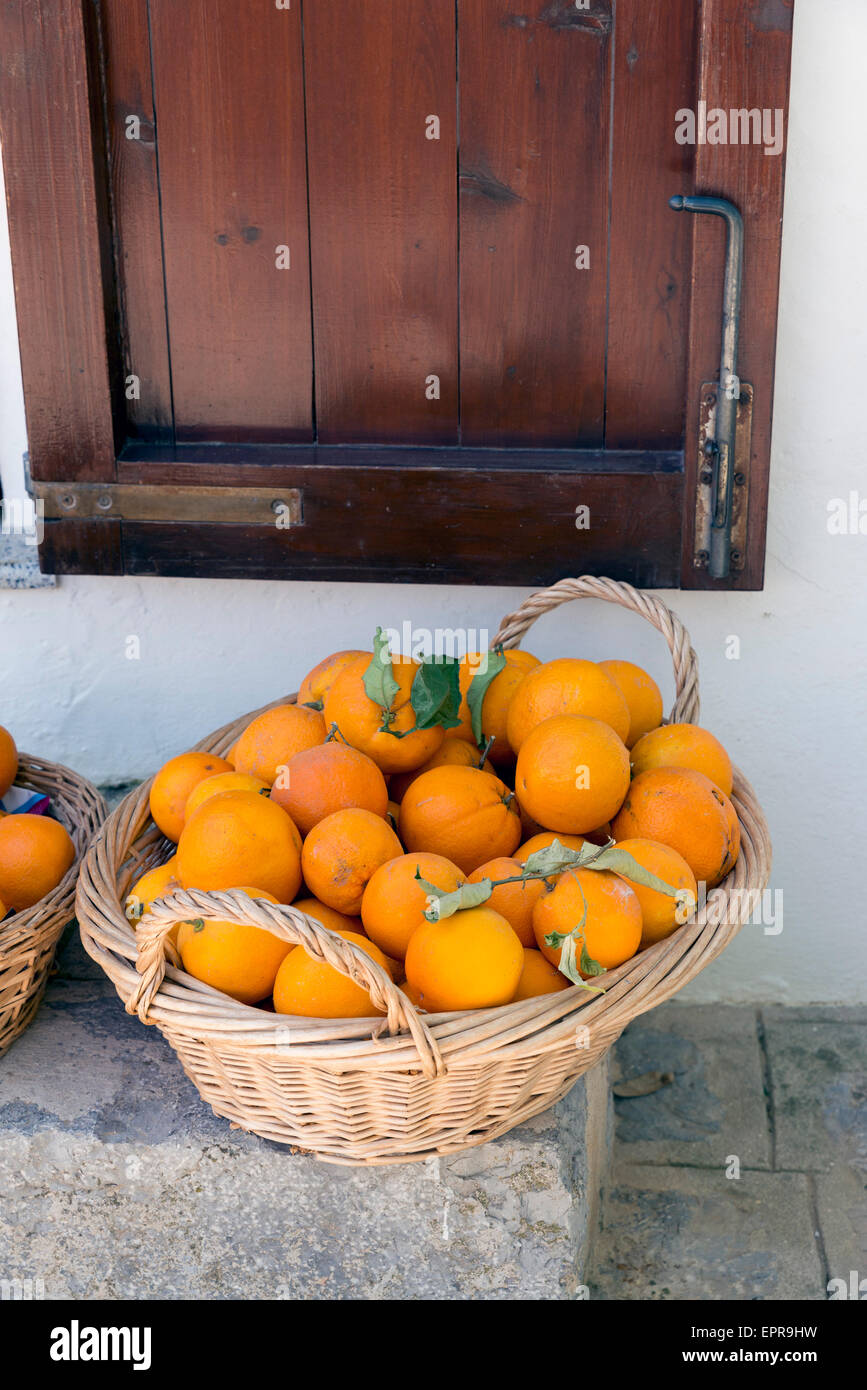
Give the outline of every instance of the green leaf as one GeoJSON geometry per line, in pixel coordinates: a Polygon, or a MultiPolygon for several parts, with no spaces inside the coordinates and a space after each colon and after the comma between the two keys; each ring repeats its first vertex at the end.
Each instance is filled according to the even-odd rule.
{"type": "Polygon", "coordinates": [[[584,983],[576,962],[576,944],[574,938],[570,933],[564,940],[560,958],[558,968],[566,977],[575,984],[581,985],[584,983]]]}
{"type": "Polygon", "coordinates": [[[580,970],[583,976],[597,977],[605,973],[606,968],[590,957],[587,950],[586,941],[582,934],[581,941],[581,945],[580,970]]]}
{"type": "Polygon", "coordinates": [[[473,884],[466,883],[459,886],[456,890],[447,892],[424,880],[418,867],[414,876],[428,895],[430,901],[424,915],[427,920],[435,922],[451,916],[460,910],[464,910],[479,906],[489,899],[493,890],[493,883],[489,878],[473,884]]]}
{"type": "Polygon", "coordinates": [[[301,702],[301,707],[310,709],[321,712],[324,707],[324,702],[315,700],[314,701],[301,702]]]}
{"type": "Polygon", "coordinates": [[[551,844],[535,852],[526,859],[524,867],[527,875],[542,876],[557,875],[569,869],[586,866],[591,858],[600,851],[600,847],[587,843],[578,851],[565,847],[556,838],[551,844]]]}
{"type": "Polygon", "coordinates": [[[609,870],[651,889],[676,898],[680,890],[666,883],[639,864],[630,853],[612,844],[601,849],[591,862],[587,863],[583,866],[595,870],[609,870]]]}
{"type": "Polygon", "coordinates": [[[605,993],[600,987],[589,985],[584,976],[597,977],[605,973],[605,968],[591,958],[587,950],[583,932],[577,928],[564,936],[554,932],[546,938],[546,943],[553,945],[562,945],[558,969],[575,985],[594,992],[605,993]],[[577,940],[581,942],[580,962],[577,956],[577,940]]]}
{"type": "Polygon", "coordinates": [[[416,729],[425,729],[440,725],[444,729],[459,727],[460,694],[458,661],[446,658],[421,662],[414,677],[410,694],[410,701],[416,716],[416,729]]]}
{"type": "Polygon", "coordinates": [[[382,709],[386,727],[393,717],[391,708],[394,698],[399,692],[400,687],[394,676],[390,657],[388,639],[383,635],[381,627],[377,627],[374,639],[374,655],[362,678],[365,691],[369,699],[382,709]]]}
{"type": "Polygon", "coordinates": [[[472,733],[479,748],[485,743],[481,720],[484,698],[491,683],[506,665],[506,659],[501,646],[487,653],[486,669],[477,671],[470,683],[467,694],[467,703],[471,718],[472,733]]]}
{"type": "Polygon", "coordinates": [[[185,924],[192,926],[195,932],[201,932],[204,928],[205,924],[204,919],[200,918],[188,920],[185,924]]]}

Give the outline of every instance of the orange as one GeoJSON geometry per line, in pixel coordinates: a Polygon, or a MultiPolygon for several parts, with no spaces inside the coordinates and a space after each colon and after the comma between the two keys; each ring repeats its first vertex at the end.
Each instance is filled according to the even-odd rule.
{"type": "Polygon", "coordinates": [[[617,685],[626,701],[630,716],[629,730],[624,741],[628,748],[632,748],[638,739],[661,724],[663,716],[663,702],[660,690],[653,678],[639,666],[624,660],[608,660],[598,663],[617,685]]]}
{"type": "Polygon", "coordinates": [[[5,918],[9,911],[9,909],[5,903],[0,898],[0,923],[5,918]]]}
{"type": "Polygon", "coordinates": [[[363,895],[369,881],[380,865],[403,854],[403,847],[394,832],[383,817],[360,807],[336,811],[317,823],[305,841],[302,856],[303,875],[310,892],[327,905],[347,915],[359,915],[361,908],[363,895]]]}
{"type": "MultiPolygon", "coordinates": [[[[481,725],[484,742],[494,738],[490,754],[491,760],[500,765],[511,763],[514,756],[506,738],[506,714],[514,692],[529,670],[539,665],[538,659],[521,650],[513,649],[503,653],[507,664],[490,683],[485,692],[481,712],[481,725]]],[[[462,698],[459,710],[460,726],[446,731],[446,741],[457,739],[476,746],[472,728],[472,716],[467,700],[469,688],[476,674],[482,674],[482,664],[491,654],[467,653],[459,663],[459,684],[462,698]]]]}
{"type": "Polygon", "coordinates": [[[199,806],[211,797],[227,791],[244,791],[267,795],[269,791],[268,784],[260,779],[244,773],[232,772],[224,772],[205,778],[194,787],[185,804],[184,817],[185,823],[199,806]]]}
{"type": "Polygon", "coordinates": [[[514,753],[508,740],[507,731],[508,711],[515,693],[528,672],[541,664],[537,658],[519,649],[510,649],[505,652],[506,666],[494,679],[489,686],[483,700],[481,717],[482,729],[485,740],[495,738],[489,752],[490,761],[498,768],[510,765],[514,760],[514,753]]]}
{"type": "Polygon", "coordinates": [[[585,843],[584,837],[548,831],[531,837],[516,850],[514,858],[522,864],[526,864],[527,859],[534,853],[551,845],[556,839],[563,847],[579,851],[585,843]]]}
{"type": "Polygon", "coordinates": [[[740,835],[734,809],[722,791],[703,773],[691,769],[655,768],[635,776],[620,812],[612,822],[612,834],[617,842],[636,837],[658,841],[677,851],[686,861],[698,882],[705,882],[708,888],[716,886],[732,867],[739,853],[740,835]]]}
{"type": "MultiPolygon", "coordinates": [[[[537,901],[546,890],[545,879],[532,879],[495,887],[485,905],[499,913],[509,922],[523,946],[535,946],[532,924],[533,910],[537,901]]],[[[469,874],[469,883],[477,883],[484,879],[499,880],[521,875],[524,865],[517,858],[503,856],[489,861],[469,874]]]]}
{"type": "Polygon", "coordinates": [[[361,917],[367,935],[388,955],[403,960],[412,934],[425,922],[424,912],[429,905],[429,893],[415,878],[417,870],[425,881],[446,892],[450,892],[466,881],[465,876],[455,864],[437,854],[420,852],[395,858],[381,865],[372,876],[364,892],[361,907],[361,917]]]}
{"type": "Polygon", "coordinates": [[[694,909],[697,899],[697,886],[695,876],[685,859],[669,846],[644,838],[633,838],[620,841],[618,847],[630,853],[637,863],[680,892],[692,896],[686,913],[681,909],[688,904],[686,898],[677,899],[626,878],[640,902],[643,922],[641,945],[645,947],[665,938],[686,921],[690,911],[694,909]]]}
{"type": "MultiPolygon", "coordinates": [[[[362,936],[366,935],[361,919],[338,912],[316,899],[308,897],[296,900],[292,906],[313,918],[328,929],[340,933],[352,931],[362,936]]],[[[396,981],[403,978],[403,962],[385,955],[387,967],[396,981]]]]}
{"type": "Polygon", "coordinates": [[[408,985],[417,992],[422,1004],[427,1010],[436,1012],[490,1007],[509,1003],[517,989],[524,963],[523,947],[505,918],[485,905],[458,912],[436,923],[426,922],[413,933],[406,955],[406,974],[408,985]]]}
{"type": "Polygon", "coordinates": [[[14,782],[18,769],[18,755],[16,745],[11,735],[4,727],[0,726],[0,797],[4,796],[14,782]]]}
{"type": "Polygon", "coordinates": [[[542,827],[530,816],[525,807],[520,804],[520,798],[516,798],[518,802],[522,828],[522,841],[530,839],[544,832],[542,827]]]}
{"type": "MultiPolygon", "coordinates": [[[[366,990],[332,966],[309,955],[303,946],[290,952],[279,968],[273,991],[275,1011],[280,1014],[324,1018],[351,1018],[381,1015],[382,1010],[375,1009],[366,990]]],[[[384,969],[388,968],[384,955],[375,944],[362,935],[351,931],[340,931],[340,935],[361,949],[384,969]]]]}
{"type": "Polygon", "coordinates": [[[704,774],[729,798],[732,792],[733,772],[731,761],[724,747],[710,732],[691,723],[669,724],[653,730],[638,741],[632,751],[632,765],[635,776],[654,768],[668,767],[689,768],[704,774]]]}
{"type": "Polygon", "coordinates": [[[253,881],[280,902],[289,903],[298,893],[301,882],[301,837],[289,815],[269,799],[251,792],[233,791],[210,798],[191,817],[181,834],[177,854],[177,873],[183,887],[206,890],[237,888],[253,881]]]}
{"type": "Polygon", "coordinates": [[[408,851],[428,850],[449,859],[466,874],[493,857],[511,855],[521,840],[521,822],[513,796],[503,782],[491,774],[469,767],[441,766],[423,774],[410,785],[401,804],[401,835],[408,851]]]}
{"type": "MultiPolygon", "coordinates": [[[[165,864],[159,865],[149,870],[138,879],[131,887],[124,903],[124,915],[135,929],[141,919],[150,909],[152,902],[161,897],[168,896],[181,886],[176,874],[177,866],[177,856],[173,855],[165,864]]],[[[174,929],[169,935],[175,940],[178,930],[174,929]]]]}
{"type": "Polygon", "coordinates": [[[151,815],[157,826],[167,838],[177,843],[184,827],[186,805],[192,791],[200,782],[217,774],[233,772],[232,764],[216,755],[193,751],[176,756],[164,764],[157,773],[151,788],[149,802],[151,815]]]}
{"type": "Polygon", "coordinates": [[[280,770],[271,792],[271,799],[289,812],[304,837],[320,821],[337,811],[353,807],[364,808],[379,816],[386,816],[388,792],[383,774],[373,760],[354,748],[333,741],[300,751],[280,770]]]}
{"type": "Polygon", "coordinates": [[[409,771],[421,766],[443,742],[444,730],[439,726],[424,730],[415,730],[416,716],[410,702],[411,687],[419,664],[407,658],[392,659],[392,671],[399,688],[391,704],[391,733],[382,731],[384,710],[368,697],[362,680],[372,659],[367,653],[345,666],[328,692],[324,709],[324,719],[328,729],[336,722],[342,740],[367,754],[386,773],[409,771]]]}
{"type": "Polygon", "coordinates": [[[517,795],[532,817],[546,828],[563,833],[579,834],[593,830],[619,810],[629,786],[630,774],[629,755],[622,741],[609,725],[595,718],[567,714],[550,717],[534,727],[523,742],[518,757],[515,782],[517,795]]]}
{"type": "Polygon", "coordinates": [[[7,907],[17,912],[34,905],[56,887],[74,862],[75,850],[72,839],[64,826],[48,816],[20,813],[9,815],[0,820],[0,897],[7,907]]]}
{"type": "Polygon", "coordinates": [[[349,931],[363,933],[361,919],[356,916],[351,916],[337,911],[314,897],[304,897],[297,900],[291,904],[295,909],[316,920],[327,929],[338,932],[349,931]]]}
{"type": "Polygon", "coordinates": [[[516,755],[533,728],[552,716],[568,714],[598,719],[611,726],[622,742],[628,734],[630,723],[629,709],[622,693],[611,677],[595,662],[574,658],[560,658],[535,667],[527,673],[515,692],[508,709],[506,729],[509,742],[516,755]]]}
{"type": "Polygon", "coordinates": [[[279,705],[259,715],[249,724],[234,745],[233,756],[236,771],[257,777],[271,786],[276,779],[280,767],[287,764],[294,755],[303,750],[325,742],[326,728],[322,715],[317,711],[298,705],[279,705]]]}
{"type": "MultiPolygon", "coordinates": [[[[393,775],[389,784],[389,792],[393,800],[399,803],[403,798],[409,785],[421,774],[440,766],[461,766],[478,768],[480,763],[480,754],[475,745],[458,738],[446,737],[436,752],[419,767],[410,772],[393,775]]],[[[494,768],[487,759],[482,770],[494,773],[494,768]]]]}
{"type": "MultiPolygon", "coordinates": [[[[583,935],[589,957],[605,968],[611,969],[632,957],[640,946],[642,930],[642,911],[637,895],[624,879],[613,873],[579,868],[563,874],[552,889],[540,899],[534,911],[534,934],[540,950],[552,964],[559,965],[562,946],[550,947],[544,939],[552,932],[567,934],[579,924],[586,905],[583,935]]],[[[579,939],[576,943],[576,957],[580,969],[581,944],[579,939]]]]}
{"type": "Polygon", "coordinates": [[[534,945],[532,949],[524,947],[524,963],[517,990],[513,998],[513,1002],[560,991],[569,987],[571,983],[534,945]]]}
{"type": "Polygon", "coordinates": [[[399,987],[411,1001],[416,1009],[425,1012],[425,1010],[417,990],[413,989],[405,979],[399,987]]]}
{"type": "MultiPolygon", "coordinates": [[[[195,978],[244,1003],[255,1004],[271,995],[280,965],[292,948],[291,944],[265,929],[226,920],[207,920],[199,918],[181,923],[177,939],[177,945],[185,970],[195,978]]],[[[245,887],[241,890],[251,897],[276,903],[277,899],[260,888],[245,887]]]]}
{"type": "Polygon", "coordinates": [[[336,679],[345,668],[360,657],[366,656],[369,662],[373,653],[357,650],[344,650],[329,655],[317,664],[302,680],[297,696],[297,704],[302,705],[314,705],[321,711],[327,695],[336,679]]]}

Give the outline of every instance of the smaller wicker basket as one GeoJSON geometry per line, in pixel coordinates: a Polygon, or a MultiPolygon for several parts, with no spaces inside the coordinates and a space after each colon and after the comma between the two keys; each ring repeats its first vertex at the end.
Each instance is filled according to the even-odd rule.
{"type": "Polygon", "coordinates": [[[75,885],[83,855],[108,813],[106,803],[96,789],[84,778],[62,765],[21,753],[16,784],[49,796],[53,815],[64,824],[72,837],[76,851],[75,861],[57,887],[33,907],[17,912],[0,923],[0,1056],[4,1053],[31,1022],[39,1006],[61,933],[74,916],[75,885]]]}
{"type": "MultiPolygon", "coordinates": [[[[690,922],[604,977],[605,994],[595,996],[577,987],[497,1008],[422,1015],[369,955],[290,906],[276,906],[233,892],[178,892],[155,903],[135,934],[123,913],[123,900],[134,877],[168,857],[172,848],[150,820],[147,781],[116,808],[82,865],[77,892],[77,915],[84,946],[113,982],[128,1011],[161,1029],[205,1101],[235,1125],[342,1165],[401,1163],[459,1151],[494,1138],[553,1104],[603,1056],[631,1020],[670,997],[722,952],[751,914],[751,900],[767,883],[772,853],[767,826],[750,784],[736,770],[733,800],[741,825],[741,854],[732,871],[690,922]],[[167,939],[173,925],[192,916],[250,923],[303,947],[368,989],[383,1019],[325,1020],[282,1016],[239,1003],[185,974],[167,939]]],[[[663,636],[672,655],[676,692],[671,720],[696,721],[699,707],[696,659],[684,627],[660,600],[616,581],[583,576],[532,595],[503,621],[494,642],[514,647],[538,617],[569,600],[591,598],[621,605],[650,622],[663,636]]],[[[204,751],[225,755],[256,711],[212,733],[197,746],[204,751]]]]}

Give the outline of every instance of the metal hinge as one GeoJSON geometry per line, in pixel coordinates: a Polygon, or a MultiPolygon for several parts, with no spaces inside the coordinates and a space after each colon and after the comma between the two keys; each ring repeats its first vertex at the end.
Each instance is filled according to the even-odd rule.
{"type": "MultiPolygon", "coordinates": [[[[712,552],[714,529],[714,511],[718,496],[718,485],[715,468],[718,463],[717,454],[719,385],[715,382],[702,383],[700,406],[693,564],[698,568],[708,568],[712,552]]],[[[732,490],[727,532],[729,547],[728,554],[730,569],[736,572],[743,570],[746,557],[749,479],[753,401],[753,386],[740,382],[740,394],[735,403],[735,430],[732,460],[732,490]]]]}
{"type": "Polygon", "coordinates": [[[747,532],[746,490],[751,449],[753,389],[738,381],[737,365],[744,241],[743,219],[737,207],[728,200],[716,197],[679,195],[669,200],[673,209],[718,215],[725,220],[727,229],[719,382],[702,385],[694,558],[696,568],[707,567],[711,578],[726,579],[732,569],[742,569],[746,552],[747,532]]]}
{"type": "Polygon", "coordinates": [[[38,482],[33,483],[33,496],[43,502],[45,520],[101,518],[134,522],[199,523],[291,527],[302,523],[302,495],[299,489],[245,487],[59,482],[38,482]]]}

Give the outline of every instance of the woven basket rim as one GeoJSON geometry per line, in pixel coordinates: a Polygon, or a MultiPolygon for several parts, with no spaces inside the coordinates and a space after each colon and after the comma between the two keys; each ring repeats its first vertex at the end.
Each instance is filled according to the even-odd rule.
{"type": "MultiPolygon", "coordinates": [[[[151,996],[142,1004],[137,939],[123,912],[123,899],[133,878],[168,855],[170,845],[149,822],[148,795],[152,777],[130,793],[110,816],[82,863],[75,909],[85,949],[107,973],[128,1009],[172,1034],[207,1041],[228,1053],[285,1053],[337,1072],[368,1070],[421,1071],[428,1075],[479,1061],[531,1055],[564,1045],[584,1025],[614,1040],[632,1018],[670,997],[726,947],[752,913],[753,895],[766,887],[772,858],[768,828],[752,787],[736,768],[733,800],[741,827],[741,853],[731,872],[689,924],[602,977],[605,994],[595,995],[575,985],[557,993],[488,1009],[441,1014],[418,1014],[405,995],[390,1002],[386,1036],[382,1019],[340,1020],[300,1019],[241,1004],[169,966],[151,996]]],[[[538,615],[574,597],[599,597],[633,609],[664,633],[673,656],[677,694],[671,717],[694,719],[699,712],[696,659],[680,621],[660,600],[615,581],[586,577],[564,581],[532,597],[502,623],[496,639],[513,646],[538,615]]],[[[244,918],[271,929],[277,916],[317,952],[336,951],[346,967],[347,946],[342,939],[290,907],[275,909],[259,902],[244,918]]],[[[248,713],[208,735],[196,748],[224,754],[245,726],[263,710],[295,699],[288,695],[248,713]]],[[[158,901],[149,924],[178,919],[182,894],[158,901]]],[[[226,895],[195,894],[198,903],[210,904],[226,916],[226,895]]]]}

